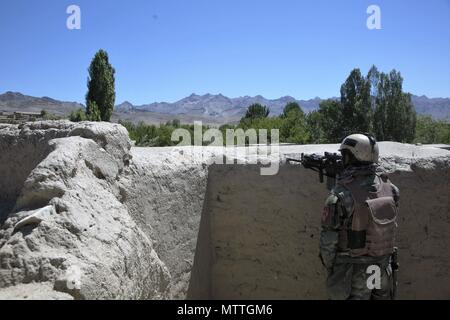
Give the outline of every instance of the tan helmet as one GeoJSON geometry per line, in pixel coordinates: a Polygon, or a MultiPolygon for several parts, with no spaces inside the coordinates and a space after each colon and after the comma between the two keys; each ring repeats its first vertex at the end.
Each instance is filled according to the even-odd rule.
{"type": "Polygon", "coordinates": [[[339,151],[347,150],[359,161],[365,163],[374,163],[378,162],[379,154],[379,148],[377,143],[374,137],[369,135],[363,134],[353,134],[346,137],[343,141],[340,147],[339,151]]]}

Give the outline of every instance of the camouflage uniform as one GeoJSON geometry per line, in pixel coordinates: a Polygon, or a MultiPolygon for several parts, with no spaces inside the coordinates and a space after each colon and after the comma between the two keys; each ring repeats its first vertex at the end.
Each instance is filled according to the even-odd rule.
{"type": "MultiPolygon", "coordinates": [[[[360,167],[351,167],[346,169],[336,185],[331,191],[326,201],[322,218],[322,228],[320,240],[320,257],[328,272],[327,283],[327,287],[329,298],[334,300],[353,299],[360,299],[364,300],[373,299],[391,299],[391,279],[392,271],[390,265],[390,255],[380,256],[381,257],[363,256],[355,257],[349,254],[349,250],[342,250],[340,247],[340,233],[349,222],[351,223],[351,216],[354,211],[354,198],[350,192],[341,181],[350,178],[359,176],[363,181],[358,185],[369,190],[378,187],[380,183],[379,168],[375,165],[360,167]],[[381,273],[381,289],[376,289],[370,290],[367,285],[367,278],[371,275],[366,273],[367,268],[372,265],[376,265],[380,267],[381,273]]],[[[396,205],[398,207],[399,195],[399,190],[395,185],[391,184],[393,197],[396,205]]]]}

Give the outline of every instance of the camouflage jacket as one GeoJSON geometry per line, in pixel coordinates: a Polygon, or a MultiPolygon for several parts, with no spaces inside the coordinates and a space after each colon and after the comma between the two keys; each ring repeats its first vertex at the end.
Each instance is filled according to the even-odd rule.
{"type": "MultiPolygon", "coordinates": [[[[326,200],[322,217],[322,227],[320,239],[320,257],[324,266],[331,271],[337,255],[346,253],[344,252],[339,252],[338,248],[339,238],[339,233],[346,224],[349,223],[353,211],[354,201],[351,192],[340,183],[338,183],[357,175],[364,175],[366,176],[361,187],[366,188],[372,188],[380,184],[380,177],[376,175],[384,172],[376,165],[359,167],[350,167],[345,170],[326,200]]],[[[398,207],[399,199],[399,189],[391,183],[395,201],[398,207]]]]}

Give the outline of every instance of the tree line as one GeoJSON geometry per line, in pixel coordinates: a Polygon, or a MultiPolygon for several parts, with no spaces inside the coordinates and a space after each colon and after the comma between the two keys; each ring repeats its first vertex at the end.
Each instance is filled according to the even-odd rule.
{"type": "MultiPolygon", "coordinates": [[[[340,89],[340,98],[324,100],[320,104],[318,110],[305,114],[299,105],[293,102],[286,105],[281,115],[277,117],[269,117],[270,110],[265,106],[257,104],[250,106],[238,126],[245,129],[252,128],[278,128],[280,132],[280,142],[289,143],[340,143],[345,136],[354,133],[368,133],[374,135],[378,141],[394,141],[411,143],[420,140],[428,140],[416,136],[417,118],[416,112],[411,100],[411,95],[403,91],[403,79],[399,71],[393,70],[387,74],[379,71],[373,66],[365,77],[359,69],[352,70],[340,89]]],[[[423,127],[438,126],[439,132],[448,127],[441,123],[430,118],[426,121],[419,117],[421,128],[420,135],[424,134],[423,127]]],[[[437,139],[442,137],[436,134],[437,139]]]]}
{"type": "MultiPolygon", "coordinates": [[[[412,103],[410,94],[403,91],[403,79],[400,73],[394,69],[388,73],[381,72],[373,65],[365,77],[358,68],[353,69],[340,88],[340,98],[324,100],[319,105],[319,109],[306,114],[296,102],[287,103],[280,116],[270,116],[270,109],[266,106],[255,104],[250,105],[242,119],[235,125],[224,125],[219,128],[225,136],[226,129],[267,129],[269,134],[271,129],[278,129],[281,143],[311,144],[322,143],[340,143],[345,136],[354,133],[368,133],[374,135],[378,141],[393,141],[409,143],[450,143],[450,124],[443,120],[435,120],[427,116],[418,116],[412,103]]],[[[71,121],[110,121],[115,101],[115,70],[111,65],[106,51],[101,50],[96,53],[89,67],[88,90],[86,97],[86,110],[77,110],[70,115],[71,121]]],[[[178,128],[183,128],[193,132],[194,125],[182,125],[177,119],[158,126],[142,123],[120,122],[128,129],[131,139],[141,146],[169,146],[175,144],[171,140],[171,133],[178,128]]],[[[207,130],[209,126],[204,126],[202,130],[207,130]]]]}
{"type": "Polygon", "coordinates": [[[319,110],[309,113],[307,121],[312,136],[311,140],[316,143],[331,142],[340,142],[344,136],[357,132],[373,134],[379,141],[413,142],[415,138],[417,115],[411,100],[411,95],[403,91],[403,79],[399,71],[393,70],[387,74],[380,71],[373,65],[366,76],[363,76],[358,68],[353,70],[342,85],[340,91],[341,95],[340,100],[327,100],[320,102],[319,110]]]}

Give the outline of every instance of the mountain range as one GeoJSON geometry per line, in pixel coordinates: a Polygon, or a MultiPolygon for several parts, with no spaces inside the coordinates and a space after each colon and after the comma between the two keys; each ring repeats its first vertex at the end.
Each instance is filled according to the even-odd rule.
{"type": "MultiPolygon", "coordinates": [[[[301,106],[304,111],[308,113],[319,108],[319,103],[325,99],[317,98],[306,100],[298,100],[290,96],[286,96],[278,99],[267,99],[260,95],[253,97],[247,96],[235,98],[229,98],[221,94],[216,95],[208,94],[202,95],[192,94],[190,96],[173,103],[162,102],[136,106],[127,101],[116,106],[116,111],[123,113],[133,113],[145,111],[155,113],[175,116],[186,115],[220,119],[224,122],[233,122],[240,119],[245,113],[248,106],[254,103],[259,103],[269,107],[271,115],[278,115],[282,112],[285,105],[290,102],[296,102],[301,106]]],[[[412,102],[419,114],[430,115],[436,119],[445,119],[450,122],[450,98],[429,98],[423,95],[421,96],[412,95],[412,102]]],[[[340,99],[335,96],[330,99],[340,99]]]]}
{"type": "MultiPolygon", "coordinates": [[[[152,123],[158,123],[177,118],[184,122],[191,122],[195,120],[200,120],[206,123],[215,123],[219,124],[236,122],[244,115],[248,106],[254,103],[259,103],[270,108],[270,115],[279,115],[288,102],[297,102],[306,113],[317,110],[322,99],[318,97],[307,100],[298,100],[290,96],[282,97],[278,99],[267,99],[260,95],[252,97],[248,96],[233,98],[229,98],[221,94],[209,94],[201,95],[193,94],[174,103],[158,102],[142,105],[134,105],[127,101],[117,105],[113,116],[113,120],[123,119],[135,122],[141,121],[152,123]]],[[[71,111],[85,107],[77,102],[65,102],[46,97],[39,98],[25,95],[15,92],[7,92],[0,95],[0,111],[12,112],[17,111],[39,112],[44,109],[49,112],[58,115],[68,115],[71,111]]],[[[418,113],[430,115],[435,118],[450,121],[450,98],[429,98],[425,96],[412,95],[412,101],[418,113]]],[[[332,99],[339,99],[333,96],[332,99]]]]}
{"type": "Polygon", "coordinates": [[[248,96],[233,98],[229,98],[221,94],[214,95],[210,94],[201,95],[193,94],[190,96],[173,103],[162,102],[136,106],[127,101],[121,104],[117,105],[115,111],[123,113],[132,113],[138,111],[144,111],[175,116],[185,115],[216,119],[220,119],[225,122],[229,121],[232,122],[240,119],[245,113],[247,109],[251,104],[258,103],[270,107],[270,115],[279,115],[287,103],[292,102],[298,102],[306,113],[318,108],[321,98],[306,100],[297,100],[293,97],[287,96],[277,99],[267,99],[260,95],[252,97],[248,96]]]}
{"type": "Polygon", "coordinates": [[[45,110],[51,113],[59,116],[63,116],[69,114],[74,110],[85,107],[83,105],[76,102],[68,102],[60,101],[47,97],[41,97],[41,98],[29,96],[16,92],[7,92],[0,95],[0,111],[9,112],[19,111],[26,112],[40,112],[41,110],[45,110]]]}

